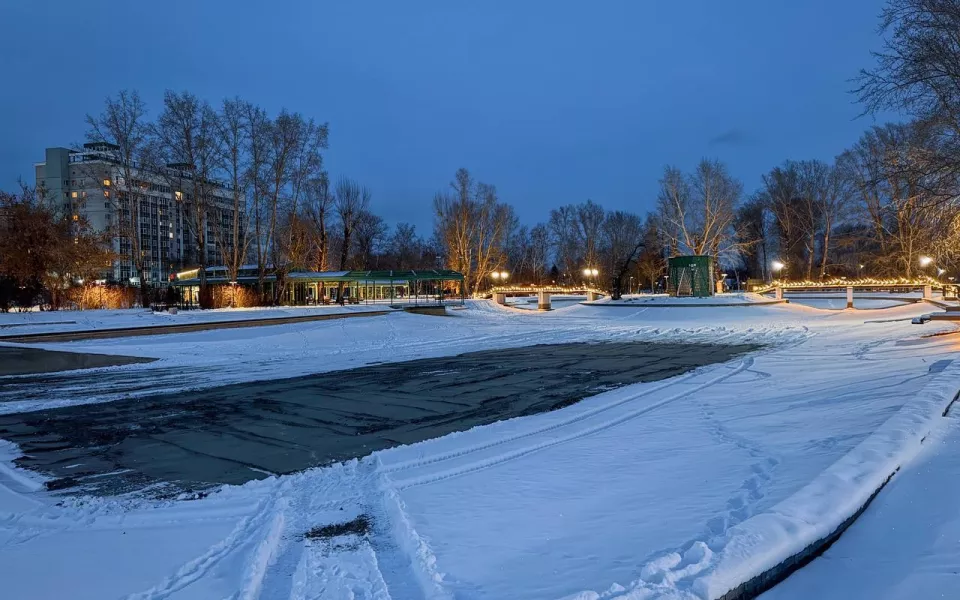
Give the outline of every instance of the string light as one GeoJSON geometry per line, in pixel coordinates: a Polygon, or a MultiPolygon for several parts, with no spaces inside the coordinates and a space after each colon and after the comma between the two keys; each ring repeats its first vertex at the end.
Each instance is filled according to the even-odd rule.
{"type": "Polygon", "coordinates": [[[587,286],[495,286],[490,290],[494,293],[535,293],[539,292],[562,293],[585,292],[592,292],[602,294],[606,292],[587,286]]]}
{"type": "Polygon", "coordinates": [[[884,279],[871,277],[854,279],[838,278],[822,281],[813,281],[809,280],[801,281],[783,281],[775,280],[770,284],[769,289],[777,287],[788,288],[811,287],[890,286],[894,287],[911,286],[942,286],[943,283],[930,276],[910,278],[905,277],[884,279]]]}

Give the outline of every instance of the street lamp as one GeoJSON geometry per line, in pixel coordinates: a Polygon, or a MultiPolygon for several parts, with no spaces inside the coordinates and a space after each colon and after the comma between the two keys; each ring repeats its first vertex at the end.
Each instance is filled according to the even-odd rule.
{"type": "Polygon", "coordinates": [[[597,269],[593,268],[586,268],[582,270],[585,277],[594,277],[598,276],[599,272],[597,269]]]}
{"type": "Polygon", "coordinates": [[[919,263],[921,267],[926,267],[933,263],[933,259],[931,257],[927,256],[920,256],[919,259],[919,263]]]}
{"type": "Polygon", "coordinates": [[[771,264],[773,270],[777,275],[778,278],[780,273],[786,266],[783,262],[775,260],[771,264]]]}

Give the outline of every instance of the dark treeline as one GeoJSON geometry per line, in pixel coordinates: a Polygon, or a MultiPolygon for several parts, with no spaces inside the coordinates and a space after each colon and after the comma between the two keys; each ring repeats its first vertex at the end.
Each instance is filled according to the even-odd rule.
{"type": "MultiPolygon", "coordinates": [[[[516,283],[594,284],[615,293],[659,288],[669,256],[688,254],[713,255],[717,269],[746,278],[828,279],[841,276],[904,277],[956,274],[960,236],[960,204],[957,200],[960,148],[960,3],[956,0],[892,0],[882,12],[883,50],[876,54],[876,68],[861,72],[854,91],[867,113],[893,108],[911,116],[908,122],[871,126],[854,145],[831,160],[784,161],[763,175],[761,187],[748,194],[720,160],[705,159],[687,172],[670,165],[663,170],[657,198],[636,198],[637,205],[656,206],[647,214],[607,210],[591,200],[556,207],[537,224],[520,224],[508,199],[501,198],[495,186],[477,179],[466,169],[458,170],[433,198],[434,231],[420,232],[406,222],[390,226],[371,209],[371,191],[360,181],[326,171],[323,158],[328,148],[328,125],[284,109],[274,116],[244,99],[228,99],[215,106],[189,93],[166,92],[160,112],[152,119],[137,92],[123,92],[107,100],[101,115],[88,116],[88,141],[109,143],[117,147],[117,169],[132,181],[144,166],[169,178],[171,164],[192,174],[184,202],[195,249],[194,265],[206,266],[211,236],[232,280],[244,264],[256,264],[260,279],[275,273],[279,281],[267,303],[276,302],[283,290],[285,274],[295,270],[452,268],[465,274],[468,293],[484,292],[503,271],[516,283]],[[230,202],[212,199],[213,181],[229,185],[230,202]],[[785,264],[781,273],[771,273],[773,263],[785,264]]],[[[138,194],[132,185],[120,198],[126,210],[106,235],[84,229],[82,219],[71,231],[55,208],[43,208],[43,190],[4,196],[1,218],[6,220],[0,273],[11,289],[62,287],[90,277],[89,268],[60,256],[31,262],[31,272],[13,250],[49,243],[50,234],[27,236],[31,228],[10,225],[12,217],[25,218],[25,205],[44,212],[52,230],[97,250],[80,253],[103,263],[112,239],[126,240],[112,259],[129,261],[135,272],[144,270],[136,236],[138,194]]]]}

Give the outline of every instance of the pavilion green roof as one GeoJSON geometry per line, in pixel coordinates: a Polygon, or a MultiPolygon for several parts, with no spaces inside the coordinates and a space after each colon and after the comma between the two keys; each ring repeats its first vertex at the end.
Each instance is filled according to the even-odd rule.
{"type": "MultiPolygon", "coordinates": [[[[316,272],[308,271],[294,271],[286,274],[286,279],[292,281],[321,282],[355,282],[380,283],[422,281],[464,281],[464,275],[456,271],[443,269],[434,269],[430,270],[360,270],[316,272]]],[[[213,284],[229,283],[226,277],[220,275],[216,268],[208,268],[207,282],[213,284]],[[214,275],[212,271],[218,273],[214,275]]],[[[196,277],[174,281],[175,285],[183,286],[198,285],[200,280],[196,277]]],[[[236,278],[239,283],[253,283],[257,282],[257,276],[242,275],[236,278]]],[[[264,277],[264,281],[275,281],[275,274],[270,274],[264,277]]]]}

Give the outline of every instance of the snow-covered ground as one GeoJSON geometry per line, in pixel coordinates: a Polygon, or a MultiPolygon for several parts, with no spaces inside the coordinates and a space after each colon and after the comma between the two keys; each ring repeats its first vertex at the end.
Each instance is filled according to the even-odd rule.
{"type": "Polygon", "coordinates": [[[230,308],[211,310],[194,310],[180,311],[176,314],[140,309],[66,311],[39,311],[0,313],[0,335],[23,335],[37,333],[137,327],[149,327],[182,324],[207,323],[240,320],[277,318],[323,314],[338,314],[356,312],[391,310],[389,306],[383,303],[340,306],[336,305],[293,307],[230,308]]]}
{"type": "MultiPolygon", "coordinates": [[[[960,364],[953,364],[960,341],[950,323],[910,324],[911,317],[930,311],[930,305],[909,305],[868,312],[823,310],[790,304],[731,307],[572,306],[547,313],[523,312],[485,302],[473,302],[447,319],[398,313],[376,317],[196,333],[51,344],[47,348],[159,358],[157,362],[104,369],[131,377],[104,390],[83,373],[65,374],[52,383],[11,378],[0,385],[0,413],[109,400],[143,392],[144,379],[160,391],[283,377],[476,350],[558,342],[615,340],[759,343],[765,347],[749,355],[667,380],[614,389],[558,411],[500,422],[418,444],[382,451],[361,460],[222,489],[202,499],[171,501],[55,497],[43,492],[36,476],[8,466],[17,449],[0,445],[0,582],[10,598],[578,598],[703,598],[718,595],[821,535],[899,462],[920,450],[919,440],[940,418],[935,409],[953,387],[960,364]],[[322,539],[303,537],[316,527],[349,521],[366,514],[370,531],[322,539]]],[[[917,534],[915,548],[937,542],[917,534]]],[[[936,474],[918,485],[939,485],[936,474]]],[[[955,456],[941,468],[956,470],[955,456]]],[[[892,500],[891,513],[906,503],[892,500]]]]}

